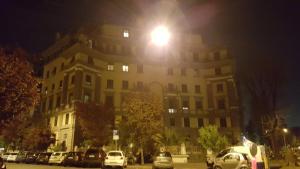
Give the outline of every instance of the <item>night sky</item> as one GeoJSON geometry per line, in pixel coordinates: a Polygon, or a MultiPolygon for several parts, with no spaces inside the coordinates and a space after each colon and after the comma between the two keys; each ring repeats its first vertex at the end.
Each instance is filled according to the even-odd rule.
{"type": "Polygon", "coordinates": [[[223,45],[227,47],[232,55],[237,58],[239,66],[243,66],[246,62],[247,58],[256,57],[270,57],[280,61],[285,72],[287,72],[287,83],[284,96],[280,99],[286,107],[288,112],[287,117],[289,126],[300,126],[300,68],[299,64],[300,38],[300,0],[179,0],[175,1],[171,0],[160,1],[156,0],[39,0],[0,0],[0,45],[5,46],[14,46],[21,47],[33,54],[35,54],[43,50],[54,41],[56,32],[60,32],[65,33],[77,30],[79,27],[91,24],[99,24],[104,22],[122,24],[126,25],[141,17],[151,20],[163,16],[170,20],[173,20],[172,24],[177,27],[181,25],[183,30],[198,32],[202,34],[207,44],[212,45],[223,45]]]}

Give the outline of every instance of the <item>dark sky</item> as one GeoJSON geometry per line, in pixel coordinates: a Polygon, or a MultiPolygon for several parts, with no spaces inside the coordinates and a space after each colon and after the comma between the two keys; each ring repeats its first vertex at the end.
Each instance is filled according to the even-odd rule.
{"type": "Polygon", "coordinates": [[[285,95],[282,100],[288,108],[288,121],[290,126],[300,126],[300,68],[299,64],[300,34],[300,4],[299,0],[188,0],[177,0],[177,2],[170,0],[166,0],[162,2],[157,0],[0,0],[0,45],[10,45],[22,47],[32,53],[38,53],[44,49],[53,42],[56,32],[67,32],[76,30],[81,26],[106,22],[125,24],[131,22],[136,19],[142,17],[149,19],[159,18],[163,14],[167,19],[173,18],[173,24],[177,27],[181,26],[190,31],[201,32],[207,44],[221,44],[227,46],[232,54],[237,58],[240,66],[246,63],[247,58],[252,58],[262,57],[273,58],[280,61],[284,70],[287,74],[287,86],[285,91],[285,95]]]}

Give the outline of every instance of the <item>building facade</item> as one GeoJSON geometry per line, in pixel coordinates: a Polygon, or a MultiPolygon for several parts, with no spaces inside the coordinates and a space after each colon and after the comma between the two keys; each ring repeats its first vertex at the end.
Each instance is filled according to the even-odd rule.
{"type": "Polygon", "coordinates": [[[164,105],[165,111],[163,115],[165,128],[171,128],[185,137],[196,140],[199,128],[211,124],[217,125],[220,130],[232,138],[238,139],[240,135],[241,117],[238,96],[234,80],[235,68],[234,60],[224,48],[208,48],[203,43],[200,35],[180,33],[174,33],[168,46],[158,47],[151,44],[147,34],[138,29],[113,25],[101,25],[101,26],[79,31],[70,35],[58,37],[55,43],[42,53],[46,61],[43,74],[42,103],[41,110],[50,117],[50,125],[52,130],[56,135],[57,143],[65,143],[69,151],[80,144],[75,137],[78,137],[76,118],[74,108],[74,101],[104,103],[115,108],[116,123],[120,122],[123,112],[122,105],[127,93],[133,90],[140,90],[147,88],[159,95],[164,105]]]}

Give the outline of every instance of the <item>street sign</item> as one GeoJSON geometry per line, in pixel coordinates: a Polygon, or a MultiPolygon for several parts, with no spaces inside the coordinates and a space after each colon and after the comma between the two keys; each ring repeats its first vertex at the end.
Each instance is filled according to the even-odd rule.
{"type": "Polygon", "coordinates": [[[119,137],[118,130],[113,130],[113,140],[119,140],[119,137]]]}

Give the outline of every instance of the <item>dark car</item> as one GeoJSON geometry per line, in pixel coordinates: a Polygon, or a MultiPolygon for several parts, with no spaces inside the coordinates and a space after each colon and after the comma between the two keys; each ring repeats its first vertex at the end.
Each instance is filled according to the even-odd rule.
{"type": "Polygon", "coordinates": [[[25,162],[26,156],[28,152],[20,152],[17,154],[16,161],[17,163],[21,163],[25,162]]]}
{"type": "Polygon", "coordinates": [[[82,152],[68,152],[68,153],[65,158],[63,162],[62,163],[63,166],[80,166],[80,164],[81,164],[84,153],[82,152]]]}
{"type": "Polygon", "coordinates": [[[52,153],[47,152],[45,153],[40,153],[37,158],[36,161],[37,164],[48,164],[49,159],[52,153]]]}
{"type": "Polygon", "coordinates": [[[82,159],[81,165],[85,167],[102,167],[106,156],[106,154],[102,149],[92,148],[93,149],[89,149],[85,152],[83,160],[82,159]]]}
{"type": "Polygon", "coordinates": [[[37,158],[39,154],[40,153],[28,152],[26,155],[24,162],[27,163],[35,163],[37,158]]]}

